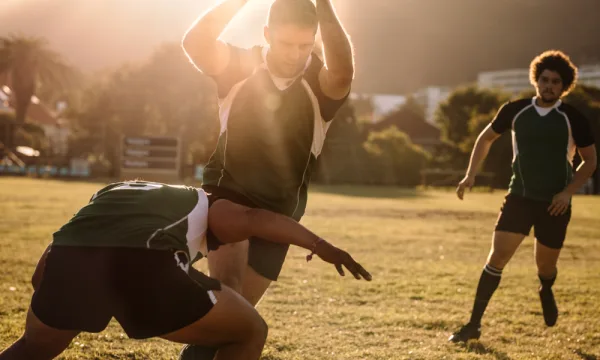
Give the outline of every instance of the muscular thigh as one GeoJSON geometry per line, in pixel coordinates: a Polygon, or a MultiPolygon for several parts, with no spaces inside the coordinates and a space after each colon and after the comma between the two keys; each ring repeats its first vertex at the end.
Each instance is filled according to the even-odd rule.
{"type": "Polygon", "coordinates": [[[252,304],[253,306],[257,306],[263,296],[264,296],[272,281],[257,273],[251,266],[247,266],[244,276],[242,287],[242,294],[246,300],[252,304]]]}
{"type": "Polygon", "coordinates": [[[503,269],[511,258],[525,237],[523,234],[500,231],[495,231],[493,235],[492,246],[488,259],[488,263],[498,269],[503,269]]]}
{"type": "Polygon", "coordinates": [[[248,257],[248,241],[242,241],[244,242],[222,245],[215,251],[211,251],[208,256],[209,275],[219,280],[241,294],[244,274],[247,267],[248,257]]]}
{"type": "Polygon", "coordinates": [[[228,247],[229,245],[220,248],[216,251],[209,254],[209,272],[210,276],[218,279],[226,285],[242,295],[248,302],[255,307],[263,296],[270,285],[272,281],[257,273],[252,267],[247,264],[248,250],[248,240],[242,243],[234,244],[239,246],[228,247]]]}

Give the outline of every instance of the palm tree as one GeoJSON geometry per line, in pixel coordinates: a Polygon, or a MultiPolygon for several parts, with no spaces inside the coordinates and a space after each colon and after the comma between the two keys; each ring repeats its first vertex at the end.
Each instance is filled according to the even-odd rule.
{"type": "Polygon", "coordinates": [[[44,38],[19,35],[10,35],[6,37],[0,37],[0,75],[7,75],[8,82],[13,94],[16,124],[18,128],[24,124],[32,97],[41,85],[59,90],[67,88],[73,84],[78,75],[75,69],[65,62],[60,54],[49,48],[48,43],[44,38]]]}

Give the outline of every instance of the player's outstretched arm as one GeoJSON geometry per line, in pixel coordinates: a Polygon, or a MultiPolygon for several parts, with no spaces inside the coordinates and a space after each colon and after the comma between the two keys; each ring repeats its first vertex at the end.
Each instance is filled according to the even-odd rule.
{"type": "Polygon", "coordinates": [[[456,191],[458,197],[462,200],[464,196],[464,192],[466,188],[472,188],[475,181],[475,177],[483,162],[487,156],[493,142],[501,135],[494,131],[489,124],[479,135],[472,151],[470,160],[466,175],[459,184],[456,191]]]}
{"type": "Polygon", "coordinates": [[[200,16],[186,33],[182,41],[182,46],[187,56],[197,68],[207,75],[219,75],[227,67],[230,56],[230,51],[228,46],[223,42],[218,39],[221,34],[229,23],[242,8],[246,4],[248,0],[224,0],[200,16]]]}
{"type": "Polygon", "coordinates": [[[335,99],[341,99],[349,93],[354,74],[354,63],[352,46],[350,40],[336,14],[333,6],[330,0],[316,0],[316,6],[318,19],[323,43],[323,47],[325,58],[325,66],[321,71],[319,77],[320,84],[323,91],[328,97],[335,99]]]}
{"type": "Polygon", "coordinates": [[[273,242],[296,245],[308,249],[325,261],[335,265],[340,275],[344,275],[342,267],[346,268],[353,274],[356,279],[362,279],[371,280],[371,275],[346,252],[330,244],[291,218],[266,210],[249,208],[224,199],[219,199],[209,208],[208,223],[209,228],[223,243],[231,243],[243,241],[252,236],[258,237],[273,242]]]}

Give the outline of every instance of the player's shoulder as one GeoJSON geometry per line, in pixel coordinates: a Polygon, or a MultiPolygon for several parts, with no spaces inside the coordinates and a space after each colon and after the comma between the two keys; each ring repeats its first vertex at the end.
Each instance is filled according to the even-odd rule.
{"type": "Polygon", "coordinates": [[[517,113],[529,106],[532,106],[532,99],[530,98],[521,98],[509,101],[504,104],[503,109],[512,113],[517,113]]]}
{"type": "Polygon", "coordinates": [[[564,113],[569,117],[582,118],[584,117],[582,113],[574,106],[568,103],[563,102],[558,106],[558,110],[564,113]]]}

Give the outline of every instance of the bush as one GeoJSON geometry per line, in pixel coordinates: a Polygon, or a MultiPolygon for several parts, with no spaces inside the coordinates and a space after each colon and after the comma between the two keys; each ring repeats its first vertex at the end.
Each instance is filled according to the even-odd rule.
{"type": "Polygon", "coordinates": [[[413,144],[408,136],[404,133],[400,131],[394,126],[382,131],[370,133],[368,139],[363,145],[368,155],[368,160],[364,168],[366,171],[366,182],[370,184],[409,186],[415,186],[421,183],[421,172],[426,166],[430,158],[429,154],[419,146],[413,144]]]}

